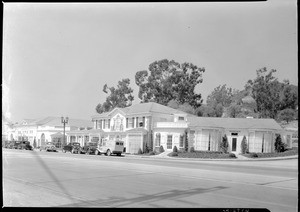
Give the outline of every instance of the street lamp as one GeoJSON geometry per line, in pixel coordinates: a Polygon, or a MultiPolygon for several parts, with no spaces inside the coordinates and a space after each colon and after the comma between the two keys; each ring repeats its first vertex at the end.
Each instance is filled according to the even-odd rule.
{"type": "Polygon", "coordinates": [[[62,115],[61,119],[61,123],[63,123],[64,130],[63,139],[63,145],[65,145],[65,125],[68,124],[68,117],[64,118],[62,115]]]}

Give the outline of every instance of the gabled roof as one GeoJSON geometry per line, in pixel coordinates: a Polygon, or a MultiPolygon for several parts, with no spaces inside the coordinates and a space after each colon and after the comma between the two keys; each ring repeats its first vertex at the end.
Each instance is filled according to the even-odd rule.
{"type": "Polygon", "coordinates": [[[279,130],[283,130],[281,126],[273,119],[266,119],[244,118],[227,118],[207,117],[188,117],[189,127],[205,127],[233,129],[258,129],[279,130]]]}
{"type": "MultiPolygon", "coordinates": [[[[187,114],[185,112],[168,107],[154,102],[150,102],[146,103],[141,103],[129,106],[130,107],[122,108],[115,108],[113,111],[116,109],[118,109],[125,113],[128,116],[132,115],[152,113],[169,114],[171,115],[176,114],[187,114]]],[[[112,111],[110,112],[103,113],[101,114],[97,114],[91,117],[94,118],[107,117],[112,111]]]]}
{"type": "MultiPolygon", "coordinates": [[[[31,126],[37,125],[40,126],[46,125],[47,126],[62,126],[61,119],[61,117],[54,117],[48,116],[50,117],[45,117],[37,119],[36,119],[27,124],[31,126]]],[[[93,122],[90,120],[77,119],[69,118],[68,124],[66,124],[67,126],[82,127],[93,127],[93,122]]],[[[21,124],[17,126],[21,126],[23,124],[21,124]]],[[[28,120],[27,118],[26,120],[28,120]]]]}

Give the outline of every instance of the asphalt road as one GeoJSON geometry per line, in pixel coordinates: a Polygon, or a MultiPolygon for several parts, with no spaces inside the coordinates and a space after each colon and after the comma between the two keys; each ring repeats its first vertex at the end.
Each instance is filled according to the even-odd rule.
{"type": "Polygon", "coordinates": [[[3,179],[3,207],[117,207],[186,208],[266,208],[272,211],[298,211],[298,160],[262,161],[253,162],[245,161],[194,161],[144,158],[128,156],[119,157],[115,156],[75,155],[68,153],[60,153],[2,149],[3,179]]]}

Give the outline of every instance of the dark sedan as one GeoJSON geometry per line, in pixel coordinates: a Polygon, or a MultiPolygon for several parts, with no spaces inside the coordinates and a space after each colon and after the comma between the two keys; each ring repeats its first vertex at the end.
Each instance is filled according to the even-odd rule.
{"type": "Polygon", "coordinates": [[[96,150],[97,146],[97,142],[89,142],[84,146],[83,147],[81,151],[81,153],[86,154],[94,154],[96,150]]]}
{"type": "Polygon", "coordinates": [[[63,145],[62,152],[66,153],[67,152],[71,152],[73,154],[80,154],[81,152],[81,148],[80,143],[76,142],[72,142],[68,144],[64,146],[63,145]]]}

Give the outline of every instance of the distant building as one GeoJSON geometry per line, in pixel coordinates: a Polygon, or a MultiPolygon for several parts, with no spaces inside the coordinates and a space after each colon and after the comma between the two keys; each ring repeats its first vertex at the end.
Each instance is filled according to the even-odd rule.
{"type": "MultiPolygon", "coordinates": [[[[24,119],[21,123],[13,125],[7,132],[8,140],[25,140],[29,141],[31,145],[40,146],[46,142],[51,141],[55,141],[57,147],[60,147],[63,140],[63,125],[60,117],[46,117],[38,119],[24,119]],[[60,135],[61,139],[53,139],[58,138],[53,135],[60,135]]],[[[93,123],[89,120],[74,119],[70,118],[68,124],[66,124],[65,129],[66,132],[72,130],[83,128],[92,129],[93,123]]]]}

